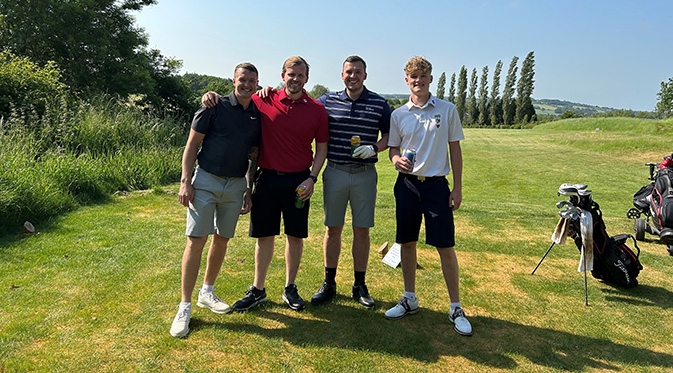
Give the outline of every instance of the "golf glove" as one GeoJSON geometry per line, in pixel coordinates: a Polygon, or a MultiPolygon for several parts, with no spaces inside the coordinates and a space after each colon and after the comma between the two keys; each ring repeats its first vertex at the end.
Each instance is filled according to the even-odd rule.
{"type": "Polygon", "coordinates": [[[364,159],[372,157],[376,155],[376,150],[374,146],[372,145],[362,145],[355,149],[353,153],[353,157],[357,158],[361,158],[364,159]]]}

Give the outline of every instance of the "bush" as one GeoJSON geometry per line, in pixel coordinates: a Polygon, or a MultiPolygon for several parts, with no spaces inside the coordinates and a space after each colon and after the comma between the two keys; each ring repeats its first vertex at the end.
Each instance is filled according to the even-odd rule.
{"type": "Polygon", "coordinates": [[[54,62],[49,62],[44,67],[40,67],[27,58],[15,56],[7,51],[1,51],[0,56],[0,117],[7,119],[12,112],[24,115],[33,111],[39,116],[44,114],[48,105],[52,102],[56,102],[66,95],[66,86],[59,81],[61,75],[54,62]]]}

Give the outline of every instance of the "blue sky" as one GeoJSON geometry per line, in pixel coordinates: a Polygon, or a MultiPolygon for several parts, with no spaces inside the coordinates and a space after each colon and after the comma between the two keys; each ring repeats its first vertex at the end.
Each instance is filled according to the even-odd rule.
{"type": "Polygon", "coordinates": [[[283,61],[291,55],[302,55],[311,65],[308,89],[319,83],[333,90],[344,89],[340,77],[342,61],[349,55],[356,54],[366,59],[368,70],[367,88],[380,93],[407,93],[408,89],[404,83],[403,65],[414,55],[426,56],[432,63],[435,80],[430,91],[435,92],[439,75],[445,71],[447,79],[465,65],[469,72],[476,68],[480,77],[483,66],[489,66],[489,88],[492,83],[492,73],[499,59],[503,62],[501,92],[508,66],[513,56],[519,56],[519,64],[531,50],[535,52],[535,82],[534,99],[551,98],[609,107],[652,111],[656,103],[661,82],[673,76],[673,33],[670,18],[673,13],[673,2],[668,0],[502,1],[495,0],[477,1],[430,0],[422,1],[382,0],[298,1],[159,0],[157,4],[135,13],[137,24],[148,32],[150,48],[159,49],[163,54],[183,61],[182,73],[190,72],[230,78],[235,64],[245,61],[253,62],[260,71],[260,84],[276,86],[281,82],[280,72],[283,61]]]}

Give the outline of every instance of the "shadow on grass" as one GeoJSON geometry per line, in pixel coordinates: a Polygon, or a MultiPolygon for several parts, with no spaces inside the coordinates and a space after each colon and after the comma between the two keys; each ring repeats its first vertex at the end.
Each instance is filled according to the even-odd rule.
{"type": "Polygon", "coordinates": [[[643,284],[639,284],[636,288],[628,289],[628,294],[622,289],[616,287],[604,289],[601,290],[605,295],[605,300],[609,302],[619,302],[628,303],[637,306],[654,306],[662,308],[669,308],[673,307],[673,292],[663,288],[643,284]]]}
{"type": "MultiPolygon", "coordinates": [[[[413,359],[426,363],[434,363],[444,356],[460,356],[486,368],[507,369],[519,368],[519,363],[511,356],[519,356],[538,366],[559,370],[580,371],[585,369],[620,370],[627,366],[667,368],[673,366],[673,355],[656,352],[643,348],[619,344],[603,339],[574,334],[562,331],[515,323],[497,318],[481,316],[468,316],[476,333],[471,337],[460,336],[454,331],[446,313],[422,308],[418,314],[393,321],[384,319],[383,312],[395,303],[378,304],[377,310],[366,310],[353,305],[340,304],[339,295],[336,303],[316,307],[309,304],[304,312],[310,313],[315,319],[304,319],[300,314],[296,317],[282,304],[269,303],[265,306],[248,312],[254,312],[256,316],[283,325],[271,328],[245,323],[235,316],[221,323],[207,322],[193,318],[191,325],[193,333],[206,328],[221,328],[235,332],[256,334],[265,338],[282,340],[301,347],[320,347],[377,352],[413,359]]],[[[643,299],[652,301],[653,297],[664,296],[671,300],[670,293],[662,289],[650,289],[643,291],[643,299]]]]}

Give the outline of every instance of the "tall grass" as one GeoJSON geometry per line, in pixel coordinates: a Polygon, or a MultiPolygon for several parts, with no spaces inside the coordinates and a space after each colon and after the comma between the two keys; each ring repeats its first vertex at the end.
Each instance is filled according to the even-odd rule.
{"type": "Polygon", "coordinates": [[[40,116],[30,111],[15,112],[9,119],[0,123],[0,162],[3,166],[0,172],[0,233],[16,231],[25,220],[44,221],[81,205],[106,200],[113,192],[145,189],[178,180],[180,171],[181,148],[184,144],[185,138],[181,132],[182,125],[174,118],[161,118],[147,115],[136,108],[125,105],[113,99],[102,97],[87,102],[67,103],[48,107],[44,115],[40,116]]]}

